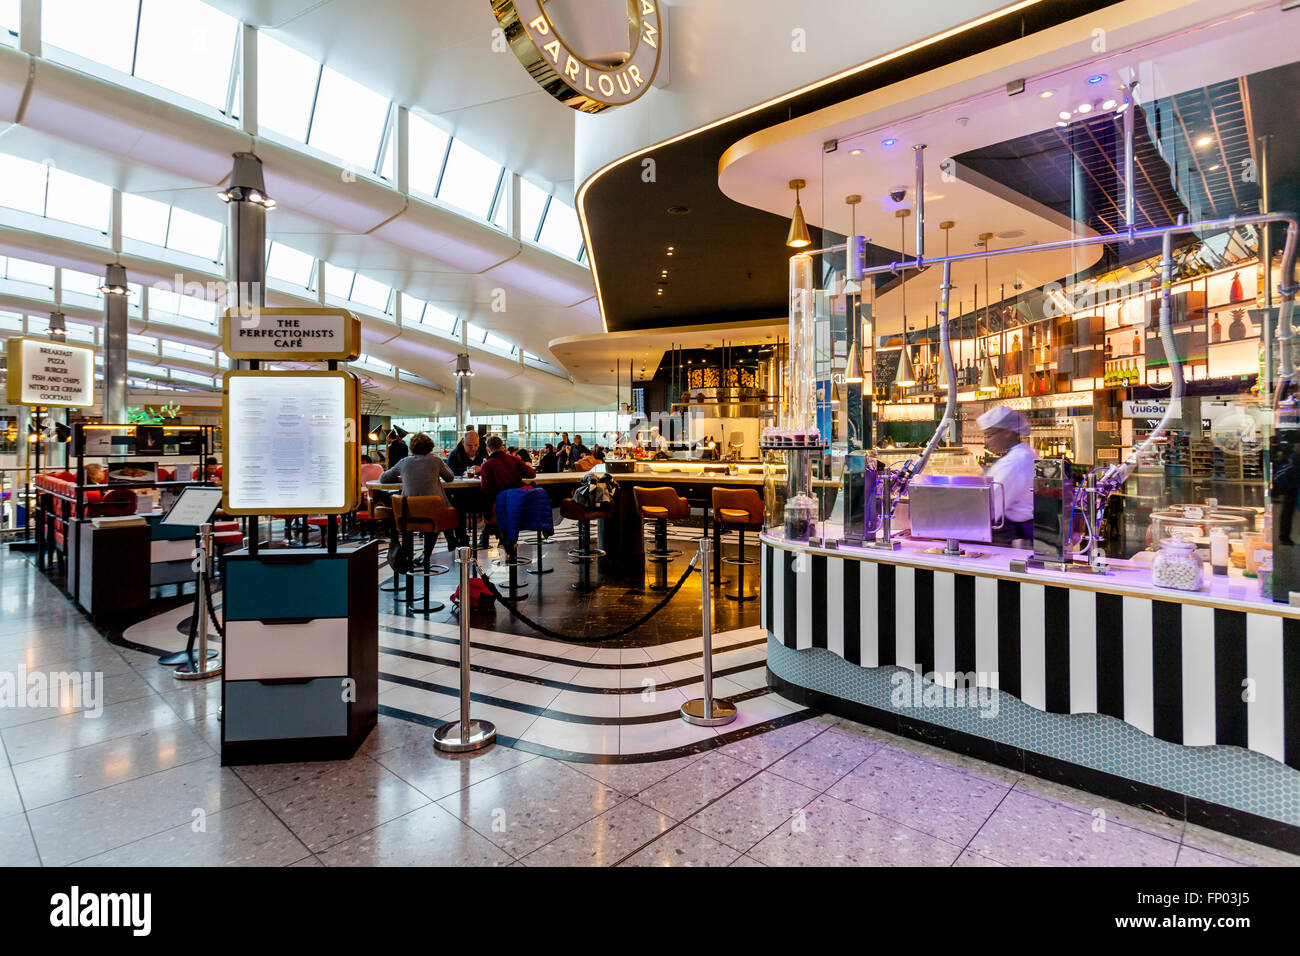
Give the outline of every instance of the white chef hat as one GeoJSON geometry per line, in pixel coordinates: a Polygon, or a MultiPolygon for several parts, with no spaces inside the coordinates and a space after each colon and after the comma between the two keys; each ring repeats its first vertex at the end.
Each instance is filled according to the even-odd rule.
{"type": "Polygon", "coordinates": [[[1013,431],[1023,437],[1029,435],[1030,430],[1028,421],[1023,414],[1016,410],[1003,405],[999,405],[991,408],[977,418],[977,424],[983,430],[998,428],[1013,431]]]}

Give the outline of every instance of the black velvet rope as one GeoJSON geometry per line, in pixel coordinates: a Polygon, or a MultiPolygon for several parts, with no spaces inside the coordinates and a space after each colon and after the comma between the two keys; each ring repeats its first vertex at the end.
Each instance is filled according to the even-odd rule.
{"type": "MultiPolygon", "coordinates": [[[[517,620],[536,631],[548,637],[573,643],[584,643],[610,640],[627,634],[641,627],[666,606],[682,587],[697,565],[699,558],[698,551],[692,558],[685,572],[658,603],[640,618],[634,622],[617,630],[597,636],[571,636],[551,629],[531,619],[518,610],[496,587],[489,577],[483,573],[482,565],[478,565],[478,571],[492,597],[505,608],[517,620]]],[[[460,613],[465,613],[464,607],[468,599],[466,595],[462,595],[460,613]]]]}

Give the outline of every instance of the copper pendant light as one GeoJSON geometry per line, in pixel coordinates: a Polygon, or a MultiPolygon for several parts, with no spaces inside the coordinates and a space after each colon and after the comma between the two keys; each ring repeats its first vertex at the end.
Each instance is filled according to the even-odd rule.
{"type": "Polygon", "coordinates": [[[800,204],[799,195],[799,190],[806,187],[806,181],[802,179],[794,179],[789,181],[789,188],[796,192],[796,202],[787,238],[786,245],[791,248],[800,249],[808,247],[811,243],[811,239],[800,204]]]}

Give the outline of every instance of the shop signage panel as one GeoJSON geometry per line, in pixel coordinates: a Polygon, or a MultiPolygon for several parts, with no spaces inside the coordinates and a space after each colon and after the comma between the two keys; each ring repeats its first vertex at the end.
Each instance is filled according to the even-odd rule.
{"type": "Polygon", "coordinates": [[[225,372],[223,412],[225,459],[222,476],[225,510],[232,515],[320,515],[348,513],[358,505],[358,447],[356,437],[359,402],[359,382],[355,375],[341,371],[236,371],[225,372]]]}
{"type": "Polygon", "coordinates": [[[234,308],[226,311],[223,322],[223,350],[230,359],[273,361],[352,361],[360,355],[360,320],[352,313],[343,309],[317,308],[260,308],[247,315],[234,308]]]}
{"type": "Polygon", "coordinates": [[[523,66],[546,92],[573,109],[592,114],[639,99],[651,85],[659,69],[663,35],[659,0],[626,0],[626,11],[621,4],[587,0],[565,0],[566,21],[561,29],[553,20],[541,0],[492,0],[493,11],[504,37],[523,66]]]}
{"type": "Polygon", "coordinates": [[[42,339],[15,337],[8,340],[7,401],[14,404],[56,407],[89,407],[94,405],[94,348],[86,347],[42,339]]]}

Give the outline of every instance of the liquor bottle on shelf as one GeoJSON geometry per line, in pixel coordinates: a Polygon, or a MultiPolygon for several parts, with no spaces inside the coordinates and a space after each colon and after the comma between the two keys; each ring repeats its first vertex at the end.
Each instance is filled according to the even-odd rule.
{"type": "Polygon", "coordinates": [[[1230,287],[1229,298],[1229,303],[1237,303],[1244,300],[1244,291],[1239,272],[1234,272],[1230,287]]]}
{"type": "Polygon", "coordinates": [[[1216,313],[1210,331],[1210,339],[1212,343],[1218,343],[1222,341],[1222,328],[1218,313],[1216,313]]]}
{"type": "Polygon", "coordinates": [[[1136,357],[1139,353],[1141,349],[1141,339],[1137,330],[1135,329],[1131,343],[1131,355],[1136,357]]]}
{"type": "Polygon", "coordinates": [[[1104,351],[1104,361],[1108,363],[1113,359],[1113,347],[1111,338],[1107,337],[1105,340],[1104,351]]]}

